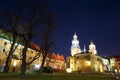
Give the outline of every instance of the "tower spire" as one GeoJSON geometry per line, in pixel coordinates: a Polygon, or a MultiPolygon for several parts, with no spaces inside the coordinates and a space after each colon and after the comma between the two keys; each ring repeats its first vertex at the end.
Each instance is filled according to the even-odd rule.
{"type": "Polygon", "coordinates": [[[78,34],[74,33],[72,42],[71,49],[71,54],[72,56],[76,54],[81,52],[80,48],[79,41],[77,37],[77,35],[78,34]]]}
{"type": "Polygon", "coordinates": [[[86,52],[86,48],[84,44],[84,47],[83,52],[86,52]]]}
{"type": "Polygon", "coordinates": [[[74,31],[74,34],[76,34],[76,31],[74,31]]]}
{"type": "Polygon", "coordinates": [[[93,41],[91,40],[90,44],[93,45],[94,45],[93,41]]]}

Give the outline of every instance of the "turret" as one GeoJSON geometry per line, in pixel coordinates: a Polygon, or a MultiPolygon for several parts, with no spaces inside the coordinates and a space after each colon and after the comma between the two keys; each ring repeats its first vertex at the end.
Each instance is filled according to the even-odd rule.
{"type": "Polygon", "coordinates": [[[78,41],[77,36],[75,32],[74,34],[71,47],[71,55],[73,56],[78,53],[81,53],[80,45],[79,44],[79,39],[78,41]]]}
{"type": "Polygon", "coordinates": [[[93,54],[97,54],[96,45],[92,42],[94,41],[91,41],[89,47],[89,52],[91,52],[93,54]]]}

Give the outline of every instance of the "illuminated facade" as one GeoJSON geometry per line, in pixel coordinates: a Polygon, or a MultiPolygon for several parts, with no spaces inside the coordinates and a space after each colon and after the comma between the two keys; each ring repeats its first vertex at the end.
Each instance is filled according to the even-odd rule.
{"type": "Polygon", "coordinates": [[[89,47],[89,52],[91,52],[93,54],[97,55],[98,53],[97,54],[96,45],[92,42],[94,41],[91,41],[89,47]]]}
{"type": "Polygon", "coordinates": [[[115,60],[115,62],[113,61],[110,62],[112,63],[111,66],[112,68],[115,72],[120,74],[120,56],[119,55],[117,56],[113,56],[109,57],[112,59],[110,60],[115,60]]]}
{"type": "Polygon", "coordinates": [[[59,54],[51,53],[53,54],[47,55],[47,56],[46,60],[45,65],[48,66],[52,67],[54,70],[60,72],[58,71],[63,71],[65,68],[65,63],[64,56],[59,54]]]}
{"type": "Polygon", "coordinates": [[[66,62],[66,70],[70,71],[69,70],[72,72],[76,71],[80,71],[84,73],[87,73],[94,72],[92,73],[97,72],[103,72],[104,71],[103,66],[102,58],[96,55],[92,54],[88,52],[84,52],[86,53],[79,53],[73,56],[71,56],[67,57],[66,62]]]}
{"type": "Polygon", "coordinates": [[[71,56],[67,57],[66,60],[66,71],[70,73],[72,72],[76,72],[77,70],[77,72],[88,73],[97,73],[95,72],[100,73],[111,71],[113,70],[114,65],[111,65],[112,62],[116,62],[112,59],[111,58],[109,62],[109,59],[104,58],[100,56],[98,56],[98,53],[96,49],[96,46],[93,42],[92,40],[90,43],[88,52],[85,47],[84,45],[84,49],[81,51],[79,44],[79,42],[77,38],[77,36],[78,35],[74,34],[72,42],[71,51],[71,56]]]}
{"type": "MultiPolygon", "coordinates": [[[[4,68],[6,60],[8,53],[10,50],[11,45],[12,41],[9,40],[9,37],[8,39],[0,29],[0,72],[2,72],[4,68]]],[[[64,56],[62,55],[57,54],[53,53],[52,54],[48,56],[48,54],[45,62],[45,65],[43,66],[48,66],[54,68],[52,69],[56,69],[63,70],[64,68],[64,63],[65,65],[64,60],[64,56]]],[[[13,54],[12,56],[12,60],[11,62],[9,71],[11,72],[16,71],[14,72],[19,72],[21,67],[21,60],[19,60],[23,57],[21,56],[22,50],[24,47],[23,45],[19,44],[17,48],[13,54]]],[[[36,54],[37,54],[40,49],[40,47],[34,44],[30,44],[30,48],[28,48],[26,56],[27,56],[26,59],[26,61],[27,63],[31,61],[36,54]]],[[[29,65],[27,65],[26,69],[28,70],[26,71],[31,71],[39,69],[41,65],[42,59],[43,59],[42,54],[41,54],[39,58],[34,61],[29,65]]],[[[17,45],[17,44],[18,43],[14,44],[17,45]]]]}
{"type": "Polygon", "coordinates": [[[76,32],[73,37],[71,48],[71,55],[73,56],[78,53],[81,53],[80,45],[79,44],[79,40],[77,38],[76,32]]]}

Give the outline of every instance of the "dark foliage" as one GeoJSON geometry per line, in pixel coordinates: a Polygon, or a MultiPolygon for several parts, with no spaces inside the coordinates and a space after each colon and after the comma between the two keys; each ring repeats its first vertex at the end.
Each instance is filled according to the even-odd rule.
{"type": "Polygon", "coordinates": [[[53,69],[50,67],[45,66],[44,68],[43,66],[43,71],[41,72],[48,73],[53,73],[53,69]]]}

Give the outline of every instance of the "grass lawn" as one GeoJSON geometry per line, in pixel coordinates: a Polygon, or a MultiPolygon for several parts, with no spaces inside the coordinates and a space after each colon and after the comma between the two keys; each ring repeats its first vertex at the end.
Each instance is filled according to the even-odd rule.
{"type": "Polygon", "coordinates": [[[25,74],[27,75],[23,78],[20,78],[19,74],[15,73],[0,73],[0,80],[115,80],[113,79],[109,76],[97,74],[43,74],[41,75],[31,73],[33,74],[25,74]]]}

